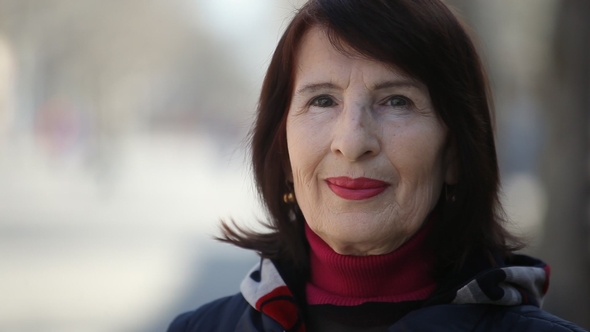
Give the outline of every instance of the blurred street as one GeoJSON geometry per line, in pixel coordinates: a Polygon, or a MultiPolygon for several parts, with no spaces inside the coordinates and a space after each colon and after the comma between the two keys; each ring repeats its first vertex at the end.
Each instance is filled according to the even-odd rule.
{"type": "Polygon", "coordinates": [[[0,213],[2,220],[0,227],[0,292],[6,300],[0,303],[0,331],[160,331],[175,315],[218,297],[238,292],[239,283],[247,271],[257,260],[254,254],[215,242],[210,237],[216,233],[219,218],[235,215],[247,216],[253,220],[262,214],[255,209],[257,205],[240,152],[222,156],[206,138],[159,137],[129,137],[121,153],[124,157],[112,179],[97,179],[72,161],[57,161],[39,156],[27,141],[5,150],[0,167],[0,213]]]}

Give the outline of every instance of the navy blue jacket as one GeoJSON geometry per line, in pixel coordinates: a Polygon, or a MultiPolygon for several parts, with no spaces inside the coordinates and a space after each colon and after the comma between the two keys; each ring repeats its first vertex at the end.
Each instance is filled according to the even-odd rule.
{"type": "MultiPolygon", "coordinates": [[[[532,305],[525,305],[509,307],[490,305],[475,305],[471,304],[459,305],[448,304],[428,307],[414,311],[404,317],[389,328],[387,332],[410,331],[481,331],[498,332],[502,331],[537,332],[567,332],[584,330],[571,323],[547,313],[532,305]]],[[[203,306],[197,310],[183,314],[177,317],[170,326],[169,332],[245,332],[274,331],[281,332],[286,330],[278,322],[250,307],[240,293],[233,296],[220,299],[203,306]]]]}
{"type": "MultiPolygon", "coordinates": [[[[557,332],[586,331],[577,326],[539,309],[548,284],[548,268],[543,262],[521,255],[514,255],[510,262],[502,262],[501,266],[482,270],[469,279],[455,278],[459,283],[451,287],[447,286],[438,291],[419,308],[408,313],[388,328],[387,332],[416,331],[508,331],[541,332],[548,331],[557,332]]],[[[178,316],[170,326],[168,332],[259,332],[282,331],[305,332],[305,324],[300,316],[300,312],[292,293],[281,277],[273,262],[263,259],[259,265],[255,266],[241,284],[241,293],[220,299],[205,305],[198,309],[178,316]]]]}

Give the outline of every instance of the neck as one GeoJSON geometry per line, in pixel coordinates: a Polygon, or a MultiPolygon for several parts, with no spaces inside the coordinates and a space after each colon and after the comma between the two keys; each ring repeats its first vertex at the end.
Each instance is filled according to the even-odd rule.
{"type": "Polygon", "coordinates": [[[307,302],[312,305],[317,304],[328,304],[344,306],[353,306],[368,302],[391,302],[414,301],[426,299],[434,290],[436,285],[430,274],[433,263],[433,256],[431,251],[427,249],[425,241],[433,223],[427,220],[427,224],[410,239],[396,250],[388,254],[371,256],[354,256],[340,255],[333,250],[317,235],[306,225],[305,230],[310,247],[311,276],[306,286],[307,302]]]}

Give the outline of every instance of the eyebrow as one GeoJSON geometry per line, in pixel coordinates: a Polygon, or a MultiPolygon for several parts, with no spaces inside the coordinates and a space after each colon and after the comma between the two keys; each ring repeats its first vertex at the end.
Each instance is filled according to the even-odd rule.
{"type": "MultiPolygon", "coordinates": [[[[413,80],[409,79],[402,79],[398,80],[386,81],[379,83],[375,84],[372,88],[372,90],[381,90],[390,88],[401,87],[409,87],[418,89],[423,90],[424,88],[421,84],[413,80]]],[[[325,82],[327,83],[315,83],[307,84],[298,90],[297,90],[296,94],[314,93],[320,90],[333,90],[341,88],[333,83],[325,82]]]]}
{"type": "Polygon", "coordinates": [[[400,80],[386,81],[375,85],[371,88],[374,90],[379,90],[398,87],[405,87],[416,88],[421,90],[424,88],[423,85],[416,81],[411,79],[402,79],[400,80]]]}
{"type": "Polygon", "coordinates": [[[310,93],[314,93],[318,91],[319,90],[334,90],[339,88],[336,84],[325,82],[327,83],[318,83],[306,84],[295,93],[299,94],[310,93]]]}

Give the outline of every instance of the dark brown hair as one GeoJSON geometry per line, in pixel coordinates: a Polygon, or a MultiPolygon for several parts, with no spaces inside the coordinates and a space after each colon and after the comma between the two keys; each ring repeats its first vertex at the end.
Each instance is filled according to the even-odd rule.
{"type": "Polygon", "coordinates": [[[437,256],[436,274],[440,275],[452,268],[459,268],[469,252],[476,250],[508,255],[517,248],[518,240],[510,235],[503,226],[503,217],[498,198],[499,173],[492,126],[491,98],[484,70],[476,50],[463,25],[440,0],[310,0],[296,14],[280,40],[271,61],[263,85],[251,138],[251,155],[256,184],[269,215],[269,233],[252,232],[222,224],[223,236],[220,240],[258,251],[262,256],[289,264],[303,270],[307,267],[307,244],[303,231],[304,219],[297,207],[283,202],[283,195],[292,190],[286,180],[289,164],[286,137],[286,116],[293,92],[295,59],[303,36],[314,25],[326,30],[332,44],[343,53],[348,46],[362,56],[394,66],[427,85],[434,108],[449,130],[449,140],[456,150],[458,171],[457,183],[452,188],[456,200],[446,201],[443,193],[438,206],[439,216],[429,242],[437,256]]]}

